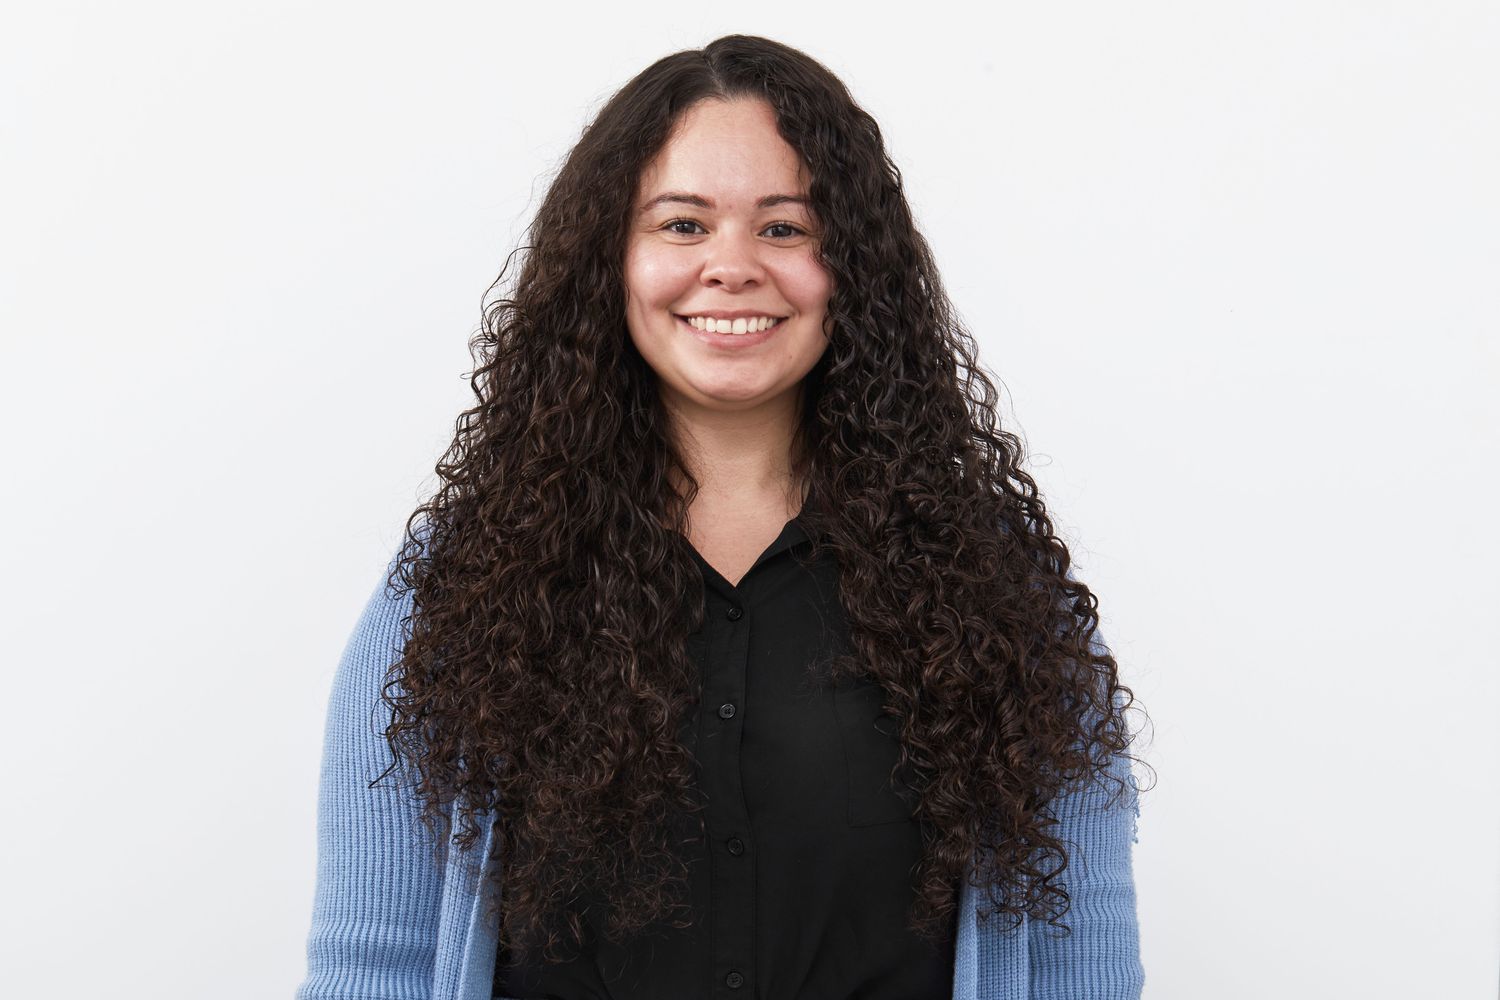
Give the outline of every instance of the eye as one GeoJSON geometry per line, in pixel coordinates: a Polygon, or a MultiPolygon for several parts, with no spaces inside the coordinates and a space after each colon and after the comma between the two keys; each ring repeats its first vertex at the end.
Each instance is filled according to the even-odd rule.
{"type": "MultiPolygon", "coordinates": [[[[676,228],[680,226],[696,226],[702,228],[696,220],[685,218],[676,218],[664,223],[661,228],[676,235],[688,236],[697,234],[690,231],[686,231],[676,228]]],[[[805,230],[793,224],[784,222],[778,222],[767,225],[766,231],[775,229],[790,230],[782,235],[773,236],[772,239],[783,240],[790,239],[798,235],[805,235],[805,230]]]]}

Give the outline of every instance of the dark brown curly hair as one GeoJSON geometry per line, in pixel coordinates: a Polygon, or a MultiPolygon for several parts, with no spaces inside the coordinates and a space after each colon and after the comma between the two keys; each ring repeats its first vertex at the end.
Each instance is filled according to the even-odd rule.
{"type": "Polygon", "coordinates": [[[898,769],[917,778],[926,846],[909,926],[927,936],[951,927],[962,879],[971,872],[995,911],[1057,922],[1068,909],[1065,844],[1053,835],[1049,802],[1082,781],[1108,778],[1109,761],[1131,743],[1123,713],[1135,700],[1097,633],[1097,597],[1069,572],[1070,554],[1050,522],[1016,436],[997,427],[996,392],[942,287],[932,252],[918,231],[877,125],[829,69],[798,50],[761,37],[730,35],[656,61],[611,97],[567,156],[533,220],[511,296],[489,304],[472,343],[475,405],[459,416],[434,497],[412,513],[389,583],[413,592],[406,642],[384,685],[393,768],[404,763],[433,836],[468,851],[478,836],[477,810],[498,818],[495,908],[501,941],[517,953],[583,941],[582,897],[608,900],[606,934],[614,941],[665,918],[683,928],[687,866],[668,829],[674,810],[695,811],[692,759],[675,734],[697,703],[700,679],[685,639],[702,621],[702,581],[685,539],[687,510],[699,486],[671,440],[654,373],[634,347],[626,326],[623,257],[638,180],[685,110],[704,99],[752,97],[770,102],[782,136],[804,160],[821,237],[816,253],[832,279],[825,352],[804,382],[793,476],[807,488],[802,518],[837,560],[854,655],[833,661],[831,678],[867,675],[884,687],[902,746],[898,769]]]}

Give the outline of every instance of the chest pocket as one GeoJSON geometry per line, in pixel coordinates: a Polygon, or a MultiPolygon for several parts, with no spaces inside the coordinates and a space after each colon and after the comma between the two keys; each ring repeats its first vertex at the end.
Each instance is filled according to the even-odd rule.
{"type": "Polygon", "coordinates": [[[892,776],[900,751],[896,717],[884,711],[884,689],[875,681],[861,680],[839,685],[833,692],[833,703],[845,757],[847,778],[847,816],[849,825],[856,827],[913,820],[918,797],[911,784],[909,772],[898,771],[892,776]]]}

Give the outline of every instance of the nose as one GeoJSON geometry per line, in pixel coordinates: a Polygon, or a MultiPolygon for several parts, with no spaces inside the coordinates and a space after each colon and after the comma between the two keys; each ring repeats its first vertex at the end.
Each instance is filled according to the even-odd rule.
{"type": "Polygon", "coordinates": [[[764,266],[759,257],[759,248],[753,235],[735,232],[730,227],[701,244],[706,250],[700,277],[702,284],[736,290],[751,282],[764,281],[764,266]]]}

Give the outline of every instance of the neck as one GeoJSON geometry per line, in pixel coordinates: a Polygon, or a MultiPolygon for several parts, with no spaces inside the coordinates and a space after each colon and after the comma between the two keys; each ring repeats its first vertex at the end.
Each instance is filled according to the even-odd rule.
{"type": "Polygon", "coordinates": [[[801,507],[802,490],[792,477],[792,457],[799,418],[795,395],[786,393],[777,404],[739,411],[709,410],[672,410],[674,442],[698,484],[698,497],[712,505],[759,505],[785,501],[793,512],[801,507]]]}

